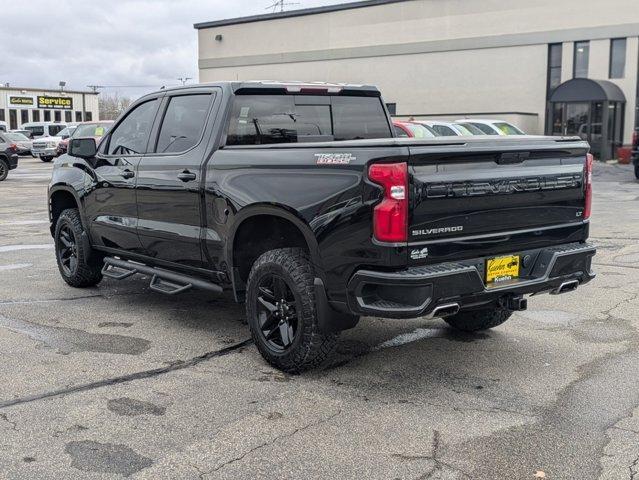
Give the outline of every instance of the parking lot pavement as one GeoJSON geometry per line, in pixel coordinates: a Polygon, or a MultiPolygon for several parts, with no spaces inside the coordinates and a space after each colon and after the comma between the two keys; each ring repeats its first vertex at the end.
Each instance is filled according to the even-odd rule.
{"type": "Polygon", "coordinates": [[[8,479],[95,479],[128,477],[140,479],[364,478],[499,479],[618,479],[639,477],[639,320],[636,313],[639,303],[639,187],[628,166],[596,165],[595,202],[591,233],[600,250],[596,259],[597,279],[574,294],[531,298],[529,311],[515,314],[510,322],[488,333],[465,335],[448,331],[441,320],[393,321],[366,317],[356,329],[343,333],[336,355],[324,369],[299,376],[286,375],[268,367],[250,343],[241,308],[228,298],[195,292],[173,298],[152,292],[140,277],[119,282],[104,280],[97,289],[73,290],[59,278],[48,232],[45,185],[52,165],[25,158],[0,187],[0,473],[8,479]]]}

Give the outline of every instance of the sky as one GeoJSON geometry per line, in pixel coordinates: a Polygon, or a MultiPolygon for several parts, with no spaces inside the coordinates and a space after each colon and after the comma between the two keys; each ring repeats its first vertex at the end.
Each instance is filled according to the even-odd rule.
{"type": "MultiPolygon", "coordinates": [[[[108,0],[102,1],[72,0],[0,0],[3,23],[0,29],[0,83],[20,87],[57,88],[60,81],[66,81],[68,89],[86,90],[88,85],[104,85],[101,91],[108,95],[117,94],[134,98],[164,86],[177,85],[179,77],[191,77],[197,82],[197,36],[193,23],[272,12],[266,8],[276,0],[108,0]]],[[[352,0],[288,0],[287,10],[342,3],[352,0]]]]}

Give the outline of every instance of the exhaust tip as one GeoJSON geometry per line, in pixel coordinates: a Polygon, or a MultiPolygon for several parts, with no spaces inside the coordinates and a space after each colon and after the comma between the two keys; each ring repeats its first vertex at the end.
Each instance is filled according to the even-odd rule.
{"type": "Polygon", "coordinates": [[[452,304],[448,304],[436,307],[430,317],[440,317],[440,318],[457,314],[459,312],[460,308],[459,304],[456,303],[452,304]]]}
{"type": "Polygon", "coordinates": [[[558,288],[550,292],[552,293],[550,294],[557,295],[570,292],[576,290],[579,285],[579,281],[577,280],[573,280],[562,283],[558,288]]]}

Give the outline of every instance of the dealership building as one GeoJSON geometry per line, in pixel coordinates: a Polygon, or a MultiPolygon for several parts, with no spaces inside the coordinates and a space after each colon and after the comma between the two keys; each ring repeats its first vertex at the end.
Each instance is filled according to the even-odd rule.
{"type": "Polygon", "coordinates": [[[637,106],[639,59],[639,11],[636,0],[509,0],[370,0],[323,7],[198,23],[199,75],[200,82],[258,79],[339,82],[374,84],[380,88],[392,114],[402,118],[455,120],[461,118],[498,118],[513,122],[530,134],[579,135],[589,140],[596,155],[603,159],[626,156],[639,115],[637,106]]]}
{"type": "Polygon", "coordinates": [[[0,120],[8,124],[9,129],[19,129],[23,124],[33,122],[75,123],[99,119],[98,94],[92,91],[51,90],[42,89],[4,86],[0,86],[0,120]]]}

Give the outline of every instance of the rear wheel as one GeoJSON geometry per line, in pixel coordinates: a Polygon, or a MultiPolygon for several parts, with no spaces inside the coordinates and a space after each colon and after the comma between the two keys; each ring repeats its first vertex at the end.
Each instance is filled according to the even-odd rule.
{"type": "Polygon", "coordinates": [[[0,158],[0,181],[4,181],[7,178],[9,170],[9,166],[5,159],[0,158]]]}
{"type": "Polygon", "coordinates": [[[452,328],[463,331],[471,332],[485,330],[499,326],[509,319],[513,311],[499,308],[489,308],[477,310],[464,311],[452,316],[443,318],[452,328]]]}
{"type": "Polygon", "coordinates": [[[53,157],[49,156],[41,156],[40,159],[43,162],[47,163],[52,161],[53,159],[53,157]]]}
{"type": "Polygon", "coordinates": [[[70,285],[77,288],[83,288],[97,285],[102,279],[102,262],[97,258],[93,257],[81,240],[84,230],[81,222],[79,213],[77,209],[68,209],[63,211],[57,221],[54,238],[57,263],[62,278],[70,285]]]}
{"type": "Polygon", "coordinates": [[[247,284],[246,309],[249,327],[254,341],[262,356],[274,367],[289,373],[298,373],[319,366],[330,354],[336,345],[338,335],[334,333],[324,333],[319,330],[315,301],[313,268],[305,252],[300,249],[287,248],[269,251],[258,258],[251,270],[247,284]]]}

